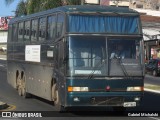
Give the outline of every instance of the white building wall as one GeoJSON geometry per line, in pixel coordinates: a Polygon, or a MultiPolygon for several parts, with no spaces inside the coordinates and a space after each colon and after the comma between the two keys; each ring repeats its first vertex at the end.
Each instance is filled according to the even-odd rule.
{"type": "Polygon", "coordinates": [[[0,43],[7,43],[7,39],[8,31],[0,31],[0,43]]]}

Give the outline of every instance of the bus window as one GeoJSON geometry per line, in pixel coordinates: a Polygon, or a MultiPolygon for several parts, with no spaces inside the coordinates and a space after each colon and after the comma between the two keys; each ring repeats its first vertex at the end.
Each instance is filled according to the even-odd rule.
{"type": "Polygon", "coordinates": [[[47,24],[48,22],[47,27],[47,40],[54,40],[55,39],[56,31],[56,15],[52,15],[54,16],[49,16],[47,19],[47,24]]]}
{"type": "Polygon", "coordinates": [[[12,40],[10,41],[17,41],[17,32],[18,34],[17,29],[17,24],[15,24],[17,23],[13,24],[12,29],[12,39],[11,37],[12,40]]]}
{"type": "Polygon", "coordinates": [[[8,32],[8,38],[9,36],[8,40],[11,41],[12,41],[12,27],[13,29],[12,25],[8,25],[8,29],[9,27],[8,32]]]}
{"type": "Polygon", "coordinates": [[[68,74],[71,75],[89,75],[93,73],[93,74],[102,75],[107,75],[106,70],[106,63],[108,62],[103,62],[107,60],[106,57],[106,49],[105,38],[103,37],[70,37],[69,40],[69,55],[68,68],[69,66],[68,74]],[[84,43],[85,41],[85,45],[84,43]]]}
{"type": "Polygon", "coordinates": [[[23,41],[23,22],[22,22],[18,24],[18,41],[23,41]]]}
{"type": "Polygon", "coordinates": [[[57,25],[57,32],[56,36],[57,38],[61,36],[63,34],[63,30],[64,20],[64,15],[62,14],[58,14],[57,25]]]}
{"type": "Polygon", "coordinates": [[[109,43],[109,51],[110,59],[113,59],[119,57],[123,59],[135,59],[136,57],[136,60],[138,56],[139,58],[139,50],[140,52],[139,47],[139,42],[141,41],[136,40],[138,41],[134,40],[110,40],[109,43]]]}
{"type": "Polygon", "coordinates": [[[109,41],[108,39],[108,43],[109,61],[109,75],[112,76],[130,76],[142,75],[141,71],[140,73],[141,68],[141,64],[140,49],[140,40],[138,39],[110,39],[109,41]]]}
{"type": "Polygon", "coordinates": [[[30,21],[26,21],[25,23],[24,34],[24,41],[29,41],[30,37],[30,21]]]}
{"type": "Polygon", "coordinates": [[[52,63],[53,62],[54,54],[53,56],[54,47],[55,46],[51,45],[46,44],[48,45],[44,44],[42,45],[41,46],[41,61],[44,62],[48,62],[52,63]]]}
{"type": "Polygon", "coordinates": [[[39,21],[39,41],[44,41],[45,40],[46,26],[46,17],[42,17],[44,18],[40,18],[39,21]]]}
{"type": "Polygon", "coordinates": [[[38,19],[34,20],[32,20],[31,27],[32,25],[31,30],[31,40],[32,42],[37,41],[37,35],[38,23],[38,19]]]}

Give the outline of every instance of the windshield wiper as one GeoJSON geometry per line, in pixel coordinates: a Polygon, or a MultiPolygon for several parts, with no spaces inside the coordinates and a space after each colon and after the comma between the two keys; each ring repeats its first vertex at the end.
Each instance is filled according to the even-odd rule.
{"type": "Polygon", "coordinates": [[[129,76],[127,71],[123,64],[121,57],[116,57],[121,68],[126,78],[127,77],[129,79],[132,77],[130,76],[129,76]]]}
{"type": "Polygon", "coordinates": [[[105,58],[104,61],[103,59],[101,63],[101,61],[98,62],[92,70],[92,71],[89,75],[87,79],[92,79],[92,77],[93,77],[96,70],[98,68],[103,66],[106,60],[105,58]],[[100,65],[101,65],[101,66],[100,67],[100,65]]]}

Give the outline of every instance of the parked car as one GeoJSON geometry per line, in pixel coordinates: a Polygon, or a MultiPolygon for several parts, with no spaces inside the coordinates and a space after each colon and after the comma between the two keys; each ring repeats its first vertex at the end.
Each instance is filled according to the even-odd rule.
{"type": "Polygon", "coordinates": [[[152,59],[148,62],[149,63],[145,65],[145,71],[148,72],[152,73],[153,76],[157,76],[160,75],[160,59],[152,59]]]}

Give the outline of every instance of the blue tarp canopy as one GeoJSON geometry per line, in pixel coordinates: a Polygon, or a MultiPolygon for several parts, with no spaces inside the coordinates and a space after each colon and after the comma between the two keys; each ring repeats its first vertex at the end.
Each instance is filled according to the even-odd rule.
{"type": "Polygon", "coordinates": [[[91,15],[69,15],[69,21],[68,32],[75,33],[105,33],[122,34],[138,34],[139,32],[139,17],[137,16],[113,16],[91,15]]]}

